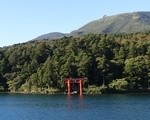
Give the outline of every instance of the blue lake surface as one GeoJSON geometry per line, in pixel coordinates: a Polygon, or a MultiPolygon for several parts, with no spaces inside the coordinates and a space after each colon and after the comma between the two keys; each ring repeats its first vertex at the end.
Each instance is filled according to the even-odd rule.
{"type": "Polygon", "coordinates": [[[57,95],[25,94],[0,94],[0,120],[150,120],[150,94],[124,94],[102,95],[84,95],[81,97],[77,95],[73,96],[61,95],[57,95]]]}

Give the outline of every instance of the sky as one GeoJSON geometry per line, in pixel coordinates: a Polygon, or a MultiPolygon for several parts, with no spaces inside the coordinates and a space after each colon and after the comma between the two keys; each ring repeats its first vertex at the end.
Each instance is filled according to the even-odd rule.
{"type": "Polygon", "coordinates": [[[124,13],[142,11],[150,11],[150,0],[0,0],[0,47],[2,47],[20,43],[23,43],[33,39],[41,35],[46,34],[52,32],[57,32],[68,33],[79,28],[84,25],[91,21],[102,18],[105,15],[109,16],[124,13]]]}

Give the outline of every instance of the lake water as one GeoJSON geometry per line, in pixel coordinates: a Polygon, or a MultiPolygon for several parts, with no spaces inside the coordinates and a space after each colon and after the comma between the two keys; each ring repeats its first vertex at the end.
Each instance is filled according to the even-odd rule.
{"type": "Polygon", "coordinates": [[[59,95],[55,95],[23,94],[0,94],[0,120],[150,120],[150,94],[140,94],[110,95],[84,95],[81,97],[77,95],[75,96],[59,95]]]}

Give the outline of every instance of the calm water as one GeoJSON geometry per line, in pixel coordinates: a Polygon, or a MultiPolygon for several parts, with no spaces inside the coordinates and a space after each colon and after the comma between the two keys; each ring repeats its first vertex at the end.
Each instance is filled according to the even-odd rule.
{"type": "Polygon", "coordinates": [[[139,95],[141,94],[119,95],[85,95],[82,97],[77,96],[79,95],[74,96],[60,95],[34,95],[28,94],[30,95],[22,94],[0,94],[0,120],[150,120],[150,94],[145,94],[139,95]]]}

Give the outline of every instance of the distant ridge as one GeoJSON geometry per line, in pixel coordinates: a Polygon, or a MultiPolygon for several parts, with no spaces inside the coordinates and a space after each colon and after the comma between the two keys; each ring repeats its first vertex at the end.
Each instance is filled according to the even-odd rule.
{"type": "Polygon", "coordinates": [[[45,34],[38,37],[33,40],[39,40],[48,39],[49,40],[54,39],[58,39],[64,37],[66,34],[58,32],[54,32],[46,34],[45,34]]]}
{"type": "Polygon", "coordinates": [[[98,34],[119,33],[132,33],[144,31],[150,31],[150,12],[134,12],[130,13],[126,13],[110,16],[106,16],[106,15],[102,18],[88,23],[77,30],[75,30],[68,34],[60,33],[56,32],[43,35],[36,38],[36,40],[47,39],[56,39],[61,38],[65,36],[79,36],[85,34],[93,33],[98,34]]]}

